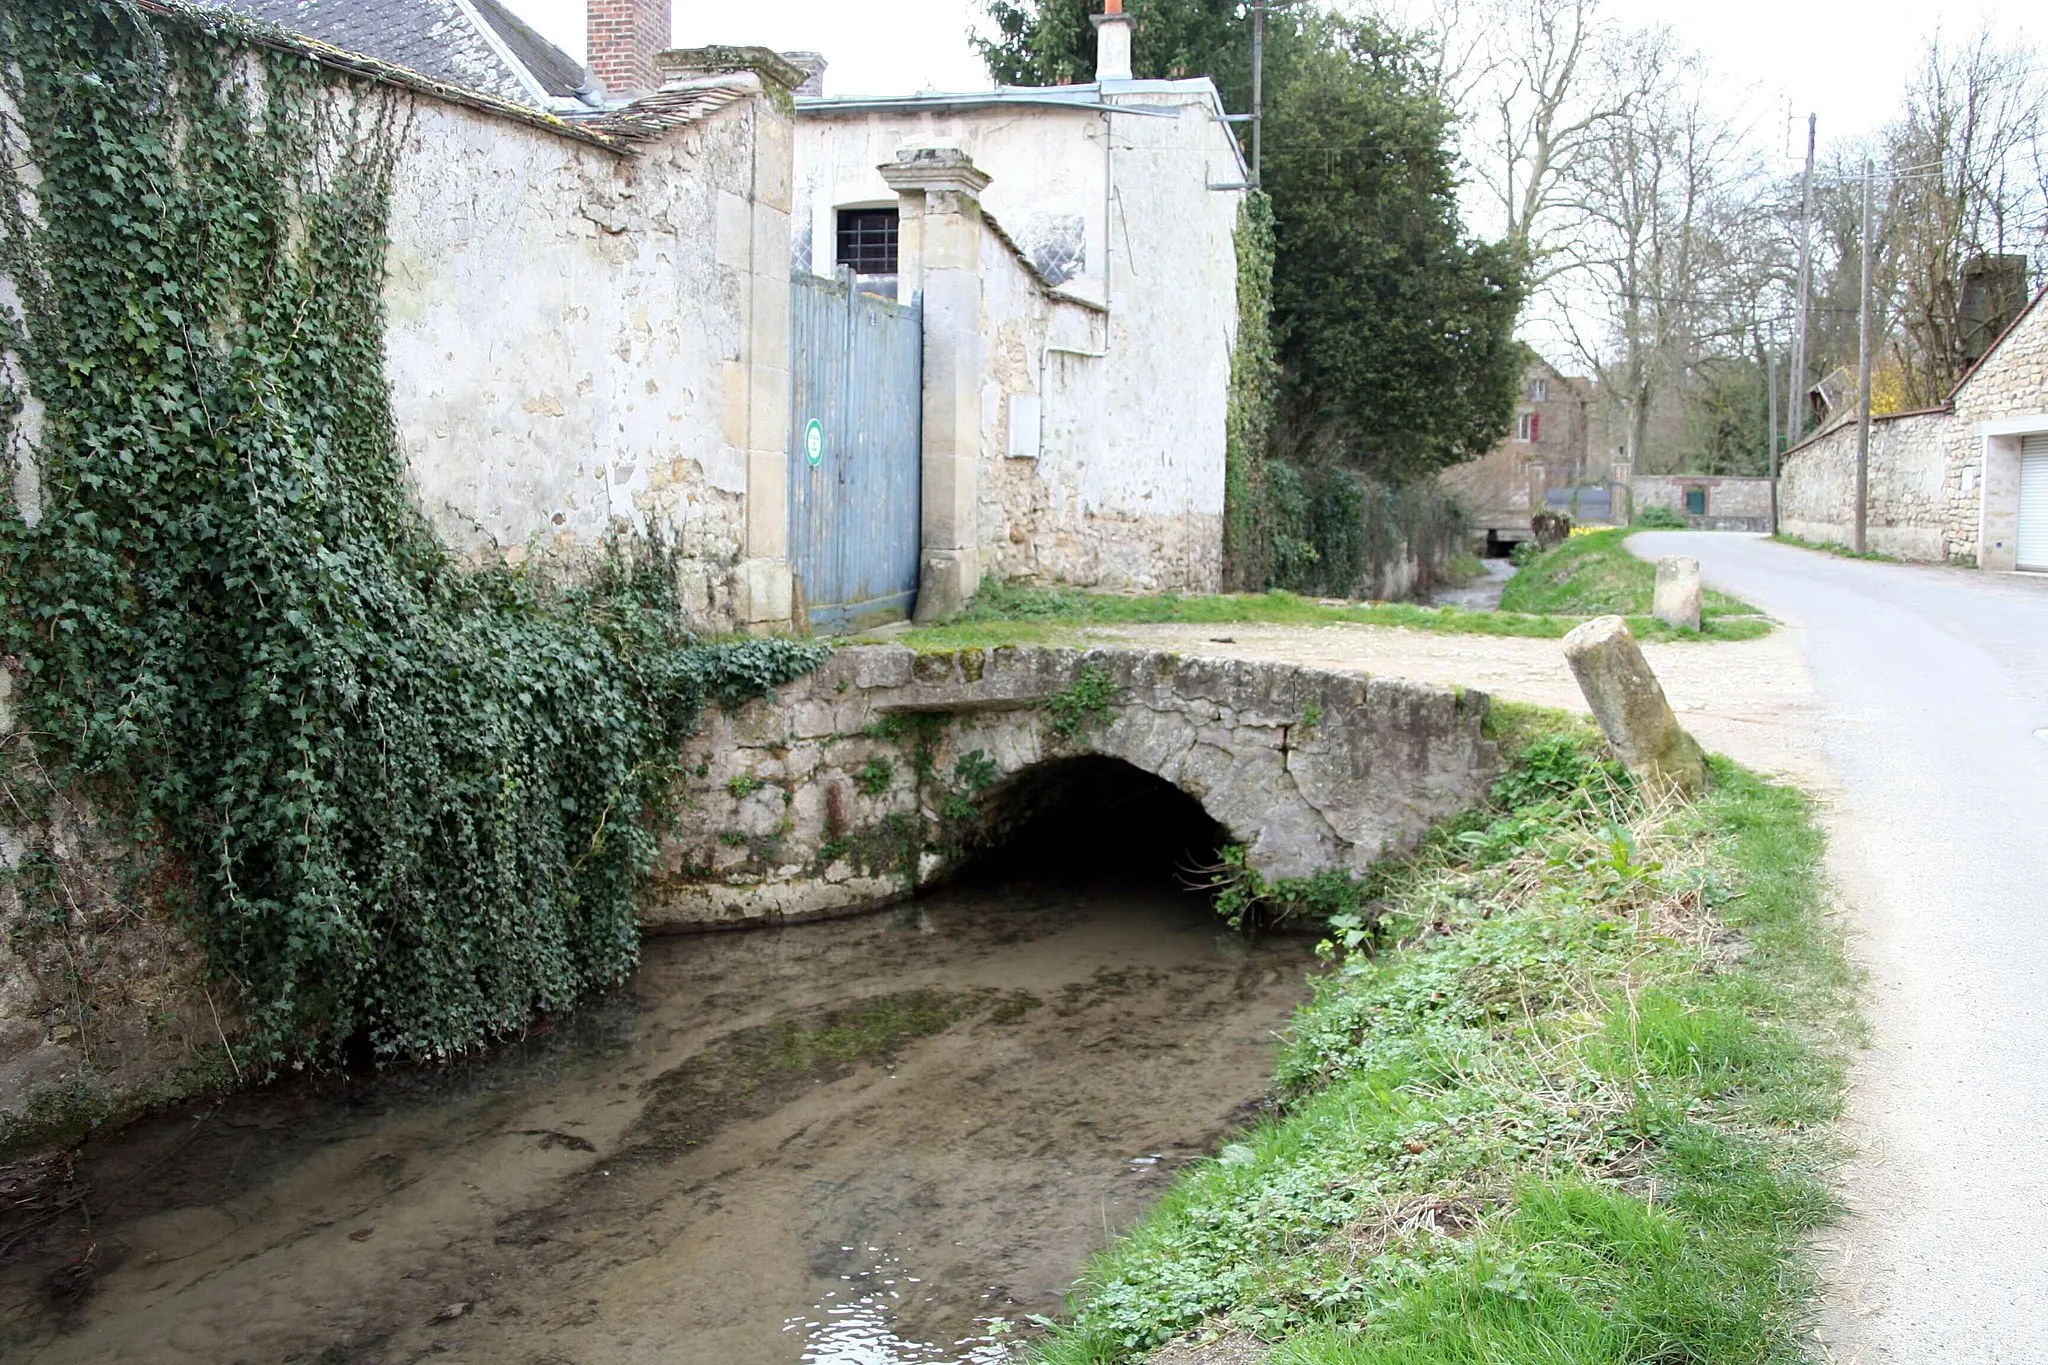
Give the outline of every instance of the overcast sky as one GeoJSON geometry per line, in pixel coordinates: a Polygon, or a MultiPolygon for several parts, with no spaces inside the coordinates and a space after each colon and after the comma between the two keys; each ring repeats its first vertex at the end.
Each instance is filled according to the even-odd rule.
{"type": "MultiPolygon", "coordinates": [[[[1914,60],[1937,23],[1959,40],[1986,23],[2041,41],[2048,24],[2022,21],[2033,5],[1949,0],[1937,6],[1893,0],[1716,0],[1711,4],[1680,4],[1665,0],[1608,0],[1608,13],[1628,26],[1670,24],[1686,45],[1706,55],[1711,67],[1775,135],[1778,151],[1797,143],[1791,127],[1809,111],[1819,114],[1821,139],[1870,130],[1890,116],[1914,60]]],[[[979,0],[893,0],[880,8],[838,0],[769,0],[755,4],[704,4],[686,0],[677,6],[676,43],[746,43],[823,52],[829,62],[828,91],[843,94],[986,88],[989,82],[966,37],[983,12],[979,0]]],[[[572,55],[583,57],[583,0],[509,0],[514,9],[572,55]]]]}

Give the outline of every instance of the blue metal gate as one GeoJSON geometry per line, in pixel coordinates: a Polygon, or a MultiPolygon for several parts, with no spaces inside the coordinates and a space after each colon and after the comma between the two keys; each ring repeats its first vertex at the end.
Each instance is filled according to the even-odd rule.
{"type": "Polygon", "coordinates": [[[859,292],[845,271],[836,280],[800,275],[793,280],[791,310],[792,437],[789,460],[791,564],[799,577],[814,629],[848,631],[910,614],[919,580],[922,358],[920,309],[859,292]]]}

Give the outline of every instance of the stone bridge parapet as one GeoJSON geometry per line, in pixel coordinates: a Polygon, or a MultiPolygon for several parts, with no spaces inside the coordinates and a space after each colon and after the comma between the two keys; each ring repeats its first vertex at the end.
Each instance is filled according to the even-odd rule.
{"type": "Polygon", "coordinates": [[[1002,839],[1002,791],[1045,764],[1089,754],[1121,760],[1192,796],[1266,878],[1300,877],[1332,864],[1361,870],[1385,854],[1411,849],[1428,827],[1480,800],[1498,769],[1497,752],[1481,731],[1489,700],[1480,692],[1278,664],[1127,650],[1021,647],[920,654],[900,645],[841,648],[820,670],[734,712],[710,714],[688,748],[687,809],[642,911],[649,929],[692,929],[825,916],[882,905],[950,874],[974,851],[1002,839]]]}

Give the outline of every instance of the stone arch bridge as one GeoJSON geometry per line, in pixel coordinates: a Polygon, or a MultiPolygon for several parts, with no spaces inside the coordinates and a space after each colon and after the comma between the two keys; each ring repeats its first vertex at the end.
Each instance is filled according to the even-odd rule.
{"type": "Polygon", "coordinates": [[[920,654],[900,645],[840,648],[823,668],[731,713],[712,712],[689,747],[684,829],[669,840],[642,918],[650,929],[690,929],[825,916],[882,905],[949,875],[976,851],[1002,840],[1025,786],[1079,755],[1119,760],[1192,796],[1230,841],[1245,845],[1249,866],[1268,878],[1299,877],[1333,864],[1361,869],[1383,854],[1409,849],[1430,825],[1477,802],[1498,771],[1497,749],[1481,732],[1489,701],[1483,693],[1283,665],[1129,650],[1013,647],[920,654]]]}

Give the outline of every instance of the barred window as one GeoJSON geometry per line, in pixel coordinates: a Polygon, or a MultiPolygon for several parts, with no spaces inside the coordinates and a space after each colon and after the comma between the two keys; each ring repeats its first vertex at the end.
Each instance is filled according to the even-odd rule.
{"type": "Polygon", "coordinates": [[[894,276],[898,268],[898,210],[890,209],[842,209],[838,215],[836,263],[851,268],[856,276],[894,276]]]}

